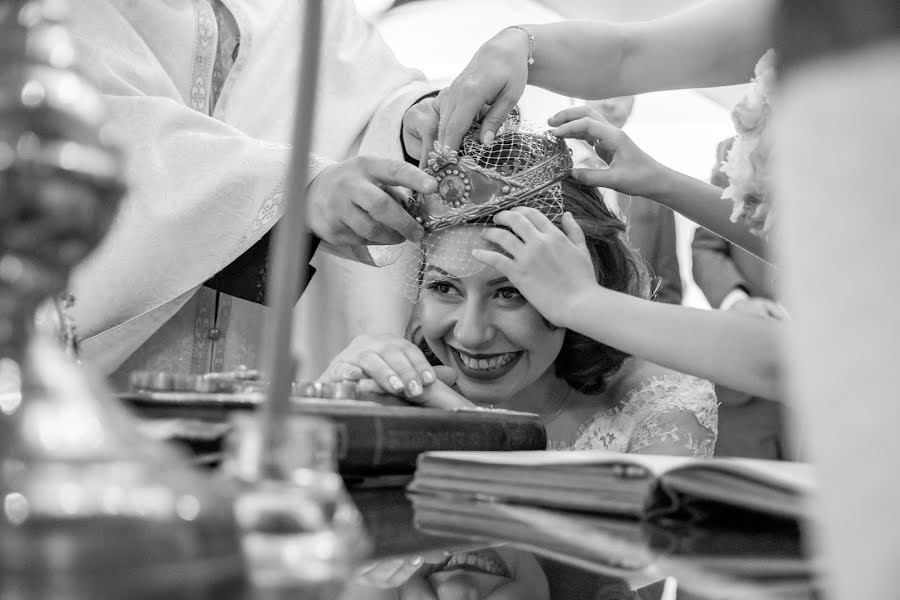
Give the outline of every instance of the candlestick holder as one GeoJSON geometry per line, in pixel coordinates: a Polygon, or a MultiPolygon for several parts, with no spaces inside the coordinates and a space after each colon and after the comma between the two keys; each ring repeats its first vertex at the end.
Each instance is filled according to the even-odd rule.
{"type": "Polygon", "coordinates": [[[75,48],[64,25],[68,7],[66,0],[19,0],[0,3],[0,503],[0,598],[212,597],[210,591],[236,590],[245,574],[230,494],[205,476],[191,470],[178,453],[141,436],[124,408],[116,404],[102,381],[75,364],[52,338],[35,331],[34,316],[38,306],[64,293],[72,269],[100,243],[111,223],[125,189],[121,156],[109,139],[102,99],[77,69],[75,48]]]}

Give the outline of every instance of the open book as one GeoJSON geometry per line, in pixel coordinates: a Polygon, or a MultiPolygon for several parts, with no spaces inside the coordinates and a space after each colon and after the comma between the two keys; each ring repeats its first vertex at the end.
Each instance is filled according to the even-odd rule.
{"type": "Polygon", "coordinates": [[[546,451],[542,452],[433,452],[420,455],[415,477],[409,488],[412,493],[435,494],[449,493],[480,499],[566,510],[641,518],[682,515],[685,520],[721,519],[736,511],[753,513],[800,522],[805,520],[807,499],[814,489],[811,468],[807,464],[745,459],[718,458],[714,459],[613,453],[602,451],[546,451]]]}
{"type": "Polygon", "coordinates": [[[632,580],[658,570],[692,580],[700,588],[720,590],[733,586],[765,591],[779,597],[796,591],[807,594],[814,584],[816,570],[803,548],[801,530],[807,518],[807,500],[815,490],[810,466],[804,464],[744,459],[708,459],[585,451],[548,451],[544,452],[432,452],[420,456],[416,476],[408,489],[414,506],[416,526],[426,532],[455,535],[475,540],[511,542],[519,547],[596,572],[632,580]]]}

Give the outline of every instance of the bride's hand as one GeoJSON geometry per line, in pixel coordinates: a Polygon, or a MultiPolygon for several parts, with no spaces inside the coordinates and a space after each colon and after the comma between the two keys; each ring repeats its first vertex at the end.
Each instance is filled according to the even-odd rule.
{"type": "Polygon", "coordinates": [[[410,402],[427,407],[450,409],[475,406],[452,388],[456,378],[456,372],[445,366],[432,367],[420,349],[413,343],[401,337],[392,335],[363,335],[356,338],[333,359],[319,380],[326,381],[356,380],[361,393],[402,396],[410,402]]]}
{"type": "Polygon", "coordinates": [[[664,179],[668,169],[644,152],[620,129],[612,125],[596,110],[588,106],[580,106],[561,111],[549,119],[548,124],[552,126],[551,133],[558,137],[580,139],[589,143],[600,158],[609,166],[597,169],[573,169],[572,177],[586,185],[611,189],[625,194],[653,198],[657,196],[664,185],[664,179]]]}
{"type": "Polygon", "coordinates": [[[500,247],[509,257],[495,251],[476,249],[472,251],[473,257],[504,274],[531,305],[555,326],[564,327],[571,312],[567,307],[568,301],[597,286],[597,279],[583,232],[571,214],[566,212],[562,218],[562,231],[540,211],[529,207],[517,207],[494,215],[494,222],[508,228],[487,228],[481,236],[500,247]]]}
{"type": "Polygon", "coordinates": [[[331,381],[373,379],[386,393],[406,396],[413,399],[422,395],[425,388],[433,384],[437,379],[434,370],[420,349],[411,342],[399,336],[386,334],[384,335],[362,335],[355,337],[346,348],[333,358],[320,380],[331,381]]]}
{"type": "Polygon", "coordinates": [[[523,94],[528,78],[529,37],[522,29],[509,28],[501,31],[482,45],[462,72],[438,97],[440,120],[438,132],[438,141],[441,146],[448,146],[452,149],[458,148],[464,136],[486,105],[490,107],[482,122],[479,139],[485,143],[490,143],[498,130],[523,94]]]}

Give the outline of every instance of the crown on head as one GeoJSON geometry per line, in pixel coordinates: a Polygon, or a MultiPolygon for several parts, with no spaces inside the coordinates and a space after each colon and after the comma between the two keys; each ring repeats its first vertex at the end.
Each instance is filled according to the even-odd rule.
{"type": "Polygon", "coordinates": [[[500,130],[491,146],[479,143],[474,129],[469,131],[463,141],[461,153],[436,144],[434,151],[430,152],[425,172],[435,177],[438,183],[438,192],[429,195],[417,194],[404,206],[428,232],[482,220],[501,211],[520,205],[540,207],[561,205],[562,199],[560,181],[570,174],[573,164],[571,152],[564,141],[546,132],[526,131],[516,115],[512,115],[500,130]]]}

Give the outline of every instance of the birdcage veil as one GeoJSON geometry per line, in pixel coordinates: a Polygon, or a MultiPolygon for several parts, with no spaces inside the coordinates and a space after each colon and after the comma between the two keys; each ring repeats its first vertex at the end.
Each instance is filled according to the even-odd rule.
{"type": "Polygon", "coordinates": [[[430,195],[416,195],[405,208],[425,227],[426,233],[421,243],[408,245],[403,259],[395,263],[408,297],[417,301],[422,280],[423,267],[429,256],[436,258],[440,268],[456,277],[468,277],[485,267],[471,256],[473,248],[489,248],[500,251],[482,239],[483,229],[494,226],[492,219],[495,214],[516,206],[527,206],[538,209],[552,221],[558,221],[564,213],[561,180],[570,174],[572,166],[571,153],[564,141],[524,121],[515,110],[496,134],[493,144],[485,145],[478,141],[476,127],[466,133],[458,153],[437,147],[430,153],[426,171],[438,180],[438,192],[430,195]]]}

